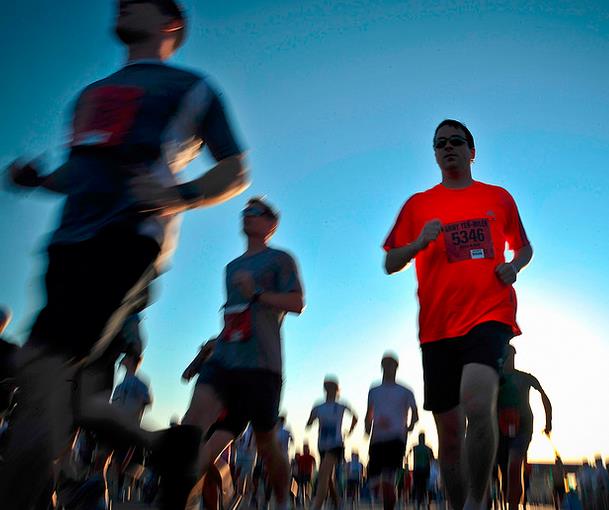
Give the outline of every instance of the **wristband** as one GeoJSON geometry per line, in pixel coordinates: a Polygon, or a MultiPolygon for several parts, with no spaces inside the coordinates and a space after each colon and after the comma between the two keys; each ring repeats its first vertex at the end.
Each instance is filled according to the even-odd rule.
{"type": "Polygon", "coordinates": [[[252,304],[256,303],[259,299],[263,292],[264,291],[257,290],[253,295],[250,301],[250,304],[252,304]]]}

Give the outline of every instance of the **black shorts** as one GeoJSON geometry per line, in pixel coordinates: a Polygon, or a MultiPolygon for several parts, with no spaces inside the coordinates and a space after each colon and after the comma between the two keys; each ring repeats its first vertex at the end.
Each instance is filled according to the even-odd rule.
{"type": "Polygon", "coordinates": [[[255,431],[266,432],[271,431],[275,426],[278,420],[282,383],[282,377],[277,373],[262,369],[226,369],[212,362],[207,362],[198,377],[197,384],[205,384],[211,386],[220,398],[225,408],[225,415],[215,423],[215,429],[231,432],[235,437],[239,436],[250,421],[255,431]]]}
{"type": "Polygon", "coordinates": [[[301,475],[298,475],[297,478],[297,483],[302,485],[311,483],[311,475],[309,474],[305,474],[301,475]]]}
{"type": "Polygon", "coordinates": [[[489,366],[501,373],[508,343],[513,336],[512,328],[506,324],[494,321],[489,321],[477,325],[464,336],[439,340],[421,345],[424,377],[424,409],[437,413],[445,412],[460,404],[460,388],[463,367],[468,364],[475,363],[489,366]]]}
{"type": "Polygon", "coordinates": [[[402,468],[406,445],[404,441],[397,439],[389,441],[375,443],[371,443],[369,447],[369,460],[367,473],[369,478],[380,476],[384,472],[394,472],[402,468]]]}
{"type": "Polygon", "coordinates": [[[146,292],[136,293],[134,289],[145,289],[156,274],[153,265],[161,249],[155,240],[137,234],[134,229],[112,227],[88,240],[72,244],[50,246],[48,250],[48,265],[45,277],[46,305],[39,313],[32,328],[28,342],[67,356],[79,359],[87,356],[91,349],[100,339],[103,331],[110,340],[118,334],[126,318],[140,306],[139,300],[146,292]]]}
{"type": "Polygon", "coordinates": [[[354,497],[358,494],[361,484],[359,480],[347,480],[347,496],[350,497],[354,497]]]}
{"type": "Polygon", "coordinates": [[[417,469],[413,470],[413,490],[415,499],[420,500],[427,493],[430,476],[430,468],[417,469]]]}
{"type": "Polygon", "coordinates": [[[343,445],[338,447],[332,448],[325,450],[319,452],[320,458],[320,462],[323,461],[324,457],[329,454],[333,455],[336,459],[338,464],[342,464],[344,460],[344,454],[345,450],[343,445]]]}

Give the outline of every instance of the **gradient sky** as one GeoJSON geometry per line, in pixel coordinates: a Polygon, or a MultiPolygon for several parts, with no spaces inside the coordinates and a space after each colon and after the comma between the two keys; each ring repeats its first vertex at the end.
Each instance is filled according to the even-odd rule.
{"type": "MultiPolygon", "coordinates": [[[[151,427],[166,426],[171,415],[184,413],[191,391],[178,377],[203,340],[219,332],[224,265],[243,251],[238,214],[248,195],[263,194],[283,212],[274,245],[290,250],[298,258],[306,289],[307,309],[301,317],[289,317],[285,324],[285,379],[283,407],[299,444],[311,405],[322,396],[322,379],[327,372],[339,376],[343,395],[364,418],[368,385],[379,377],[382,352],[393,348],[401,357],[399,377],[412,387],[422,405],[422,373],[417,339],[414,271],[387,277],[382,270],[382,242],[406,198],[437,183],[440,176],[430,143],[436,123],[447,117],[463,120],[476,137],[477,159],[472,171],[477,179],[506,187],[514,196],[535,251],[533,263],[518,277],[519,321],[524,334],[515,340],[518,367],[536,374],[554,404],[554,443],[567,460],[600,453],[608,457],[606,374],[609,358],[607,196],[609,187],[608,66],[609,5],[605,2],[515,1],[466,2],[370,1],[254,1],[208,2],[184,1],[190,20],[190,35],[174,62],[204,72],[220,87],[243,143],[248,149],[254,184],[244,195],[213,209],[186,213],[179,247],[170,270],[160,281],[157,301],[146,311],[147,348],[143,371],[150,380],[156,401],[146,420],[151,427]]],[[[83,86],[116,70],[125,56],[110,32],[115,2],[103,0],[22,0],[4,6],[0,26],[5,42],[0,158],[2,167],[18,156],[44,155],[50,167],[63,159],[70,103],[83,86]]],[[[44,242],[56,222],[60,199],[43,193],[15,194],[0,194],[1,272],[0,302],[12,306],[15,316],[7,335],[23,341],[40,300],[44,242]]],[[[542,434],[543,413],[538,395],[531,392],[536,420],[530,458],[549,461],[554,451],[542,434]]],[[[430,413],[422,412],[421,425],[435,448],[435,431],[430,413]]],[[[366,451],[361,424],[346,445],[366,451]]],[[[211,162],[206,157],[191,164],[185,175],[199,175],[211,162]]],[[[305,435],[315,442],[315,429],[305,435]]]]}

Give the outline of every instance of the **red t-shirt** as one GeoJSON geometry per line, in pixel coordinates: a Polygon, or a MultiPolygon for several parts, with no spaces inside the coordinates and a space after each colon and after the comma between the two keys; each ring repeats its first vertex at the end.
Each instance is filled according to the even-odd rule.
{"type": "Polygon", "coordinates": [[[315,461],[314,457],[310,454],[303,454],[299,456],[297,462],[298,470],[300,475],[307,475],[311,476],[312,474],[313,468],[315,461]]]}
{"type": "Polygon", "coordinates": [[[502,284],[495,273],[495,268],[505,261],[504,254],[506,243],[510,250],[517,250],[529,244],[514,200],[504,188],[476,182],[464,189],[450,189],[440,184],[424,192],[415,194],[404,205],[384,245],[386,251],[405,246],[417,239],[425,223],[438,218],[442,224],[440,236],[415,256],[419,304],[419,335],[421,343],[465,335],[475,326],[485,321],[497,321],[510,325],[515,335],[521,333],[516,321],[516,295],[512,286],[502,284]]]}

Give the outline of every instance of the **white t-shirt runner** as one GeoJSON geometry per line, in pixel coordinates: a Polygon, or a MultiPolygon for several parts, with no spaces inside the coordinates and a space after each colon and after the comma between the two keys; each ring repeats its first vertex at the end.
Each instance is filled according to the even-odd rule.
{"type": "Polygon", "coordinates": [[[416,409],[416,402],[413,392],[407,388],[397,383],[393,383],[387,384],[386,383],[370,388],[368,396],[368,407],[372,409],[373,417],[373,423],[370,443],[376,443],[397,440],[406,441],[406,433],[408,414],[409,409],[416,409]]]}
{"type": "Polygon", "coordinates": [[[353,411],[348,406],[335,402],[325,402],[314,407],[312,411],[312,416],[318,420],[319,424],[318,448],[319,452],[324,452],[335,448],[339,448],[343,447],[342,425],[345,411],[353,415],[353,411]]]}

